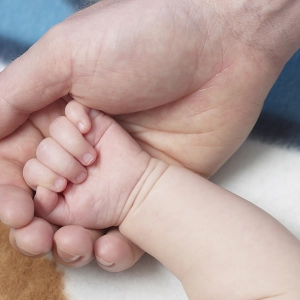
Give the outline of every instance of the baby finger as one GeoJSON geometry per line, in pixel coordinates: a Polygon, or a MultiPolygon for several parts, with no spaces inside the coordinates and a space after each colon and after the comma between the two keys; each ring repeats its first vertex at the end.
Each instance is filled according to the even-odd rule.
{"type": "Polygon", "coordinates": [[[64,190],[67,184],[67,180],[60,176],[37,160],[35,157],[26,163],[23,170],[23,175],[26,182],[28,186],[35,190],[36,190],[37,186],[42,186],[54,192],[60,192],[64,190]]]}

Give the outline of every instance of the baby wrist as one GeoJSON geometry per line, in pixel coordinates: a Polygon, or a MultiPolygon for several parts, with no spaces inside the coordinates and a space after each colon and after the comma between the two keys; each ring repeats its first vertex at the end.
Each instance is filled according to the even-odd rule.
{"type": "MultiPolygon", "coordinates": [[[[152,222],[152,219],[147,220],[147,216],[139,217],[139,207],[147,200],[147,196],[155,189],[155,186],[162,176],[171,165],[157,159],[151,158],[147,167],[143,175],[131,193],[128,199],[127,203],[128,207],[126,210],[128,212],[123,220],[119,226],[121,232],[131,241],[131,236],[135,237],[136,227],[141,228],[140,219],[143,222],[152,222]]],[[[151,202],[150,205],[151,208],[151,202]]]]}

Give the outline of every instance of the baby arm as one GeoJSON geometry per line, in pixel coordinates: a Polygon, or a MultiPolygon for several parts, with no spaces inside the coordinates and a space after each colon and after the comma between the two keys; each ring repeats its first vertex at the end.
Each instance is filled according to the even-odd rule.
{"type": "MultiPolygon", "coordinates": [[[[298,240],[275,220],[257,207],[183,168],[171,166],[163,162],[151,158],[110,118],[97,111],[76,110],[71,114],[73,104],[70,103],[63,122],[68,122],[68,126],[61,127],[60,120],[51,126],[54,133],[56,126],[61,129],[57,133],[68,132],[65,136],[69,137],[77,130],[76,145],[79,155],[74,153],[65,138],[61,139],[53,133],[52,139],[58,143],[60,148],[51,149],[46,147],[38,147],[43,150],[45,156],[38,154],[37,162],[47,170],[45,180],[35,179],[27,181],[32,187],[43,186],[37,188],[36,201],[40,201],[40,212],[44,218],[60,225],[77,224],[92,228],[103,228],[109,226],[118,226],[123,235],[160,261],[176,276],[180,279],[190,299],[229,299],[233,300],[252,299],[299,299],[300,259],[300,248],[298,240]],[[73,160],[71,164],[81,162],[82,153],[91,152],[90,145],[94,148],[97,157],[92,165],[87,167],[88,177],[80,184],[73,183],[74,174],[63,173],[55,164],[62,163],[68,153],[73,160]],[[48,195],[56,194],[49,175],[49,183],[45,184],[52,168],[63,178],[68,178],[69,182],[63,193],[55,198],[48,195]],[[57,161],[52,165],[47,165],[51,155],[56,155],[57,161]],[[77,128],[87,133],[83,139],[77,128]],[[90,126],[87,120],[89,115],[91,122],[90,126]]],[[[35,171],[30,164],[24,170],[25,178],[29,177],[28,173],[35,171]]],[[[81,172],[80,165],[76,172],[81,172]]]]}

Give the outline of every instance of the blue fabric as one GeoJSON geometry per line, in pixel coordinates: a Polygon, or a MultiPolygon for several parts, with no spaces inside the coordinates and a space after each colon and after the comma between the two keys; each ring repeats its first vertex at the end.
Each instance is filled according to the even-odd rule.
{"type": "Polygon", "coordinates": [[[267,142],[287,145],[292,146],[300,147],[300,51],[298,51],[290,60],[286,65],[269,94],[265,102],[262,113],[257,123],[252,132],[251,136],[267,142]]]}
{"type": "Polygon", "coordinates": [[[20,43],[24,43],[28,45],[32,44],[38,40],[51,26],[63,20],[75,11],[71,4],[63,0],[50,0],[52,1],[34,0],[27,1],[21,0],[1,0],[0,5],[0,32],[2,37],[16,40],[20,43]]]}
{"type": "Polygon", "coordinates": [[[300,51],[298,51],[290,61],[286,65],[280,76],[276,82],[267,99],[265,103],[264,111],[277,116],[281,117],[285,117],[289,120],[295,122],[300,122],[300,57],[300,51]],[[280,106],[280,109],[277,108],[280,106]]]}
{"type": "Polygon", "coordinates": [[[21,0],[0,0],[0,58],[8,63],[22,54],[46,32],[50,28],[54,25],[62,21],[82,7],[87,5],[83,0],[31,0],[27,1],[21,0]]]}
{"type": "MultiPolygon", "coordinates": [[[[35,42],[51,27],[55,24],[59,23],[79,9],[86,6],[86,0],[31,0],[27,1],[21,0],[0,0],[0,59],[9,62],[22,54],[35,42]]],[[[262,113],[251,135],[251,136],[265,141],[300,146],[300,50],[294,56],[287,64],[268,96],[265,103],[262,113]]]]}

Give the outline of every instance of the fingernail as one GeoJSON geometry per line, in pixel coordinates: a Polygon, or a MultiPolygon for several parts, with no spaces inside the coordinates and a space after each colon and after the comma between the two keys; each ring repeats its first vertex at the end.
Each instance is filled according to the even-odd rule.
{"type": "Polygon", "coordinates": [[[54,186],[57,191],[59,191],[63,190],[63,189],[65,185],[65,179],[56,179],[54,183],[54,186]]]}
{"type": "Polygon", "coordinates": [[[57,247],[57,252],[59,256],[63,261],[68,262],[73,262],[79,259],[80,257],[80,255],[75,255],[68,252],[61,248],[57,247]]]}
{"type": "Polygon", "coordinates": [[[41,255],[41,253],[37,253],[29,251],[19,244],[20,243],[15,242],[16,245],[22,253],[24,255],[30,257],[36,257],[40,255],[41,255]]]}
{"type": "Polygon", "coordinates": [[[63,257],[60,258],[66,262],[73,262],[79,259],[81,257],[78,255],[76,256],[65,257],[61,258],[63,257]]]}
{"type": "Polygon", "coordinates": [[[91,164],[94,160],[95,159],[94,155],[93,155],[89,153],[85,153],[83,156],[83,160],[87,165],[91,164]]]}
{"type": "Polygon", "coordinates": [[[86,178],[87,174],[85,172],[81,172],[77,175],[76,180],[79,184],[80,183],[86,178]]]}
{"type": "Polygon", "coordinates": [[[84,131],[85,127],[84,123],[80,122],[78,124],[78,128],[81,132],[84,131]]]}
{"type": "Polygon", "coordinates": [[[115,263],[110,263],[103,260],[98,257],[97,258],[97,262],[103,266],[107,267],[111,267],[115,265],[115,263]]]}

